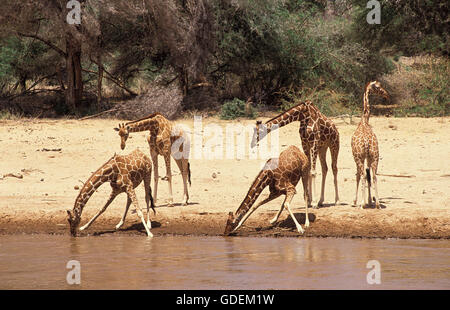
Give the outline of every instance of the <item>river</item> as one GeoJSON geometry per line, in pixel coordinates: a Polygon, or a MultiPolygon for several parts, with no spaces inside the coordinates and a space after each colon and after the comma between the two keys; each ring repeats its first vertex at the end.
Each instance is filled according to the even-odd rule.
{"type": "Polygon", "coordinates": [[[195,289],[358,289],[450,289],[450,240],[357,239],[317,238],[202,237],[182,236],[162,236],[151,238],[140,236],[92,236],[75,238],[59,235],[2,235],[0,239],[0,289],[195,289]]]}

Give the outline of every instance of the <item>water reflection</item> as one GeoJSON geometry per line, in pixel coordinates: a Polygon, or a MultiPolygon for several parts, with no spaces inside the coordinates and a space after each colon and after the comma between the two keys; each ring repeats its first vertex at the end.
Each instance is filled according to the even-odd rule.
{"type": "Polygon", "coordinates": [[[0,289],[198,289],[409,289],[450,288],[450,270],[449,266],[450,242],[445,240],[365,240],[322,238],[278,238],[198,237],[167,237],[145,238],[138,236],[106,236],[73,238],[68,236],[20,235],[14,236],[0,236],[0,289]],[[380,261],[382,272],[382,284],[377,286],[367,285],[366,276],[369,271],[366,267],[367,262],[374,259],[380,261]],[[66,265],[69,260],[78,260],[81,265],[81,286],[68,285],[66,281],[67,270],[66,265]]]}

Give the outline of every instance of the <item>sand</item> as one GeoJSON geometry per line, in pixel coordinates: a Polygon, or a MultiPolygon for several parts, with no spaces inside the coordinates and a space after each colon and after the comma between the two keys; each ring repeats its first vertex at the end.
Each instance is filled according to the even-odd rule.
{"type": "MultiPolygon", "coordinates": [[[[334,190],[330,154],[326,154],[329,170],[326,181],[325,205],[318,209],[309,209],[310,225],[303,235],[299,235],[287,211],[283,212],[277,224],[272,225],[268,222],[280,208],[283,198],[278,198],[259,208],[238,232],[240,236],[295,236],[407,238],[450,238],[449,190],[450,186],[449,144],[450,118],[396,118],[372,117],[370,121],[378,138],[380,146],[380,161],[377,179],[382,209],[368,208],[362,209],[352,206],[355,193],[355,165],[351,152],[350,141],[359,119],[333,119],[340,133],[341,146],[338,164],[339,189],[342,205],[334,205],[334,190]]],[[[66,210],[72,208],[83,182],[115,153],[126,154],[137,148],[149,153],[145,132],[132,134],[124,151],[120,150],[120,139],[113,129],[121,121],[112,119],[93,119],[82,121],[67,119],[20,119],[0,121],[0,234],[42,233],[53,234],[69,234],[66,210]]],[[[168,184],[160,179],[156,215],[151,215],[154,236],[172,234],[183,235],[222,235],[228,212],[237,209],[265,160],[245,157],[227,159],[225,151],[228,145],[225,137],[211,137],[207,128],[218,125],[225,134],[227,126],[252,125],[253,120],[225,121],[210,117],[202,120],[203,130],[191,137],[203,138],[202,146],[224,146],[223,158],[205,158],[208,153],[198,145],[191,150],[192,185],[189,189],[191,205],[181,206],[183,187],[178,168],[172,159],[173,183],[175,206],[167,207],[168,184]]],[[[136,214],[130,209],[126,222],[118,232],[114,230],[124,211],[127,195],[121,194],[88,230],[81,232],[80,236],[107,234],[137,234],[145,236],[145,231],[136,214]]],[[[85,223],[105,204],[111,189],[106,183],[93,195],[84,209],[81,224],[85,223]]],[[[291,145],[301,147],[297,122],[279,129],[279,152],[291,145]]],[[[298,184],[297,193],[292,202],[292,210],[302,225],[305,219],[302,184],[298,184]]],[[[135,189],[141,206],[145,206],[143,184],[135,189]]],[[[184,118],[175,122],[194,129],[194,118],[184,118]]],[[[164,159],[159,157],[159,175],[165,176],[164,159]]],[[[321,169],[318,161],[317,189],[320,189],[321,169]]],[[[267,188],[259,199],[265,198],[268,194],[267,188]]]]}

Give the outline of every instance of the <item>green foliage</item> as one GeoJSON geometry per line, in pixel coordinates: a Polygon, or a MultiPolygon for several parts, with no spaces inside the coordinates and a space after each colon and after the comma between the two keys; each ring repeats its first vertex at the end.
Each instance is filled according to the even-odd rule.
{"type": "Polygon", "coordinates": [[[216,1],[216,16],[217,26],[216,37],[218,42],[217,57],[219,61],[216,65],[222,69],[216,72],[213,78],[218,80],[227,95],[231,95],[229,79],[234,78],[239,85],[240,96],[246,97],[258,93],[263,93],[270,96],[281,87],[300,81],[314,60],[314,48],[311,48],[311,39],[305,37],[305,29],[310,17],[316,13],[318,9],[307,1],[259,0],[261,1],[216,1]]]}
{"type": "Polygon", "coordinates": [[[220,116],[220,118],[226,120],[230,120],[235,119],[241,117],[254,118],[258,115],[252,106],[249,103],[246,108],[246,102],[237,98],[234,98],[234,99],[230,101],[226,101],[222,106],[220,116]]]}
{"type": "Polygon", "coordinates": [[[23,115],[18,113],[13,113],[8,110],[0,110],[0,120],[17,120],[23,117],[23,115]]]}
{"type": "MultiPolygon", "coordinates": [[[[406,86],[408,89],[414,93],[413,98],[409,99],[404,102],[400,100],[401,108],[396,111],[394,115],[401,116],[420,116],[425,117],[446,116],[450,115],[450,90],[448,86],[450,83],[450,61],[447,59],[436,59],[432,58],[429,64],[427,63],[417,68],[422,74],[418,75],[415,80],[409,82],[406,86]]],[[[409,69],[414,71],[414,68],[409,69]]]]}
{"type": "Polygon", "coordinates": [[[449,35],[450,31],[448,15],[448,0],[438,0],[416,1],[405,0],[389,1],[381,1],[381,24],[368,25],[366,20],[366,16],[369,10],[366,8],[367,0],[352,0],[355,8],[352,23],[353,34],[356,40],[362,43],[367,47],[374,51],[378,51],[384,49],[390,49],[394,51],[400,51],[409,56],[425,52],[438,54],[449,55],[450,51],[449,35]]]}
{"type": "Polygon", "coordinates": [[[54,62],[49,60],[54,56],[44,44],[38,41],[27,39],[20,39],[14,36],[10,36],[0,40],[0,91],[5,91],[5,87],[16,84],[15,89],[19,83],[23,89],[25,87],[27,80],[36,80],[43,76],[50,74],[54,72],[54,62]]]}

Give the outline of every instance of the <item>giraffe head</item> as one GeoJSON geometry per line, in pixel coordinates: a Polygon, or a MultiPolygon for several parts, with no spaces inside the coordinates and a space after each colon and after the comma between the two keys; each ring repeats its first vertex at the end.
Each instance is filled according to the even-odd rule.
{"type": "Polygon", "coordinates": [[[371,81],[373,82],[368,83],[367,87],[366,87],[370,95],[371,94],[375,94],[380,96],[386,99],[387,101],[390,98],[388,92],[381,86],[380,82],[376,81],[371,81]]]}
{"type": "Polygon", "coordinates": [[[121,138],[121,148],[122,150],[125,148],[127,139],[128,139],[129,133],[129,126],[128,126],[123,123],[121,125],[120,123],[118,128],[114,128],[114,130],[118,131],[118,133],[121,138]]]}
{"type": "Polygon", "coordinates": [[[234,223],[234,219],[235,219],[233,212],[229,212],[229,213],[225,229],[224,234],[226,236],[230,234],[236,226],[236,223],[234,223]]]}
{"type": "Polygon", "coordinates": [[[251,144],[251,148],[255,147],[259,142],[260,139],[265,138],[263,137],[267,134],[267,130],[264,130],[265,127],[264,126],[262,123],[262,121],[256,121],[256,128],[255,126],[251,144]]]}
{"type": "Polygon", "coordinates": [[[75,211],[73,215],[70,210],[67,210],[68,216],[68,221],[70,225],[70,232],[73,237],[76,237],[77,228],[78,228],[80,221],[80,217],[78,216],[77,215],[75,211]]]}

